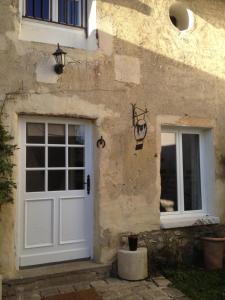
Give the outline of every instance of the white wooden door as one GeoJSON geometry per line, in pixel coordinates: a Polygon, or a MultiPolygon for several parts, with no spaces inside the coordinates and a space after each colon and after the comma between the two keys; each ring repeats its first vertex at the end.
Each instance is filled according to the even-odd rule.
{"type": "Polygon", "coordinates": [[[92,256],[92,200],[91,193],[93,180],[92,175],[92,142],[91,123],[70,119],[41,118],[25,117],[20,119],[20,140],[19,151],[20,155],[19,166],[19,181],[18,242],[18,260],[19,266],[26,266],[78,259],[87,258],[92,256]],[[87,183],[88,175],[90,180],[90,192],[87,183]]]}

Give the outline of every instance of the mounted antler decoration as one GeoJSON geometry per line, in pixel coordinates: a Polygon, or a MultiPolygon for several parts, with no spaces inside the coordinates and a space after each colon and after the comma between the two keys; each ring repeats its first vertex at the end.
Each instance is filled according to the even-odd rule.
{"type": "Polygon", "coordinates": [[[142,109],[137,107],[136,104],[131,104],[132,106],[132,121],[134,129],[134,135],[136,142],[136,150],[140,150],[144,148],[143,147],[144,140],[147,134],[147,124],[145,118],[145,117],[148,112],[148,110],[146,109],[142,109]]]}

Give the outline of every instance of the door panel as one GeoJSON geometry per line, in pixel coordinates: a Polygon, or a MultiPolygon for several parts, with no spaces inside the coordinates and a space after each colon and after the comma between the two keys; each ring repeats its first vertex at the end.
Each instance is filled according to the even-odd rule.
{"type": "Polygon", "coordinates": [[[53,234],[54,230],[53,226],[54,210],[54,199],[40,199],[36,200],[30,199],[25,201],[25,248],[29,248],[42,247],[46,246],[53,245],[53,234]]]}
{"type": "Polygon", "coordinates": [[[86,224],[87,220],[83,217],[87,208],[86,208],[84,199],[79,197],[75,198],[69,197],[71,198],[67,198],[63,197],[64,198],[60,198],[60,223],[59,221],[60,227],[60,244],[76,243],[81,242],[85,242],[85,238],[84,240],[86,229],[87,231],[86,224]]]}
{"type": "Polygon", "coordinates": [[[50,118],[46,119],[42,118],[29,118],[27,117],[20,120],[20,151],[19,202],[18,225],[19,230],[18,235],[18,254],[19,266],[24,266],[76,259],[87,258],[92,255],[92,193],[88,194],[84,182],[88,175],[92,176],[92,144],[91,123],[77,120],[58,119],[50,118]]]}

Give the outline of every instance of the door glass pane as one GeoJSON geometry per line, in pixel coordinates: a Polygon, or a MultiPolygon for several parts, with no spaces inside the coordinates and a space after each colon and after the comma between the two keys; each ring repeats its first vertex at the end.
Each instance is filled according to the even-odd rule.
{"type": "Polygon", "coordinates": [[[84,148],[74,148],[70,147],[69,150],[69,167],[84,167],[84,148]]]}
{"type": "Polygon", "coordinates": [[[65,167],[65,148],[63,147],[49,147],[48,150],[48,167],[65,167]]]}
{"type": "Polygon", "coordinates": [[[39,123],[27,123],[26,126],[26,141],[27,143],[31,143],[44,144],[45,142],[45,124],[39,123]]]}
{"type": "Polygon", "coordinates": [[[50,191],[54,191],[65,190],[65,171],[63,170],[52,170],[48,171],[48,190],[50,191]]]}
{"type": "Polygon", "coordinates": [[[183,170],[184,192],[184,206],[185,210],[198,210],[202,209],[201,189],[200,170],[200,159],[199,138],[199,134],[182,134],[182,138],[183,160],[183,170]]]}
{"type": "Polygon", "coordinates": [[[84,188],[84,170],[69,170],[69,190],[83,190],[84,188]]]}
{"type": "Polygon", "coordinates": [[[169,212],[178,210],[177,199],[177,174],[176,151],[176,133],[161,133],[161,165],[160,169],[161,179],[161,189],[160,212],[169,212]]]}
{"type": "Polygon", "coordinates": [[[48,124],[48,143],[51,144],[65,144],[65,125],[63,124],[48,124]]]}
{"type": "Polygon", "coordinates": [[[26,167],[29,168],[33,168],[44,167],[45,165],[45,148],[43,147],[27,147],[26,150],[26,167]]]}
{"type": "Polygon", "coordinates": [[[45,190],[45,171],[27,171],[26,174],[26,192],[40,192],[45,190]]]}
{"type": "Polygon", "coordinates": [[[68,128],[68,143],[71,144],[84,145],[84,126],[82,125],[69,125],[68,128]]]}

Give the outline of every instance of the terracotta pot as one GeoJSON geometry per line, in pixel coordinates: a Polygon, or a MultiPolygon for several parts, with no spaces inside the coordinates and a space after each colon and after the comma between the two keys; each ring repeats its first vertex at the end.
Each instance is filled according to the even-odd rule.
{"type": "Polygon", "coordinates": [[[138,242],[138,236],[136,235],[130,235],[128,236],[128,240],[129,250],[131,251],[135,251],[137,250],[138,242]]]}
{"type": "Polygon", "coordinates": [[[202,237],[203,246],[204,254],[204,263],[205,267],[209,270],[213,270],[222,269],[223,267],[224,247],[224,245],[225,237],[221,238],[211,237],[202,237]]]}

